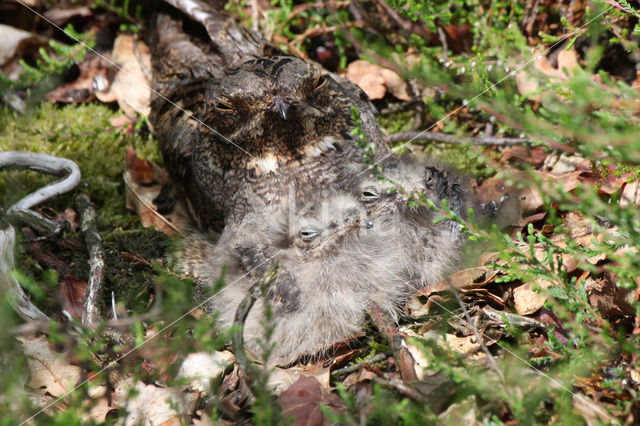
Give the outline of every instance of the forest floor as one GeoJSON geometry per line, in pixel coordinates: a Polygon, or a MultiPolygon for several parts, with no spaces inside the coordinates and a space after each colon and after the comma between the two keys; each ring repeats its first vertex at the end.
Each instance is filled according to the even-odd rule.
{"type": "MultiPolygon", "coordinates": [[[[157,143],[149,129],[148,49],[141,40],[149,13],[132,0],[61,1],[5,0],[0,6],[0,87],[0,150],[42,153],[75,161],[83,175],[80,186],[34,207],[49,223],[66,227],[53,236],[22,217],[7,215],[10,206],[56,179],[33,170],[0,170],[0,282],[5,286],[17,283],[46,317],[24,322],[10,303],[8,287],[1,288],[0,319],[0,423],[101,423],[148,424],[278,423],[463,424],[598,423],[637,424],[640,420],[640,88],[638,75],[640,28],[636,2],[604,0],[477,1],[325,1],[306,3],[289,0],[228,2],[226,12],[291,54],[308,58],[360,85],[380,112],[379,123],[397,153],[439,160],[471,179],[473,196],[485,205],[503,205],[497,224],[483,226],[456,216],[468,236],[463,263],[447,280],[411,296],[401,322],[382,335],[374,317],[362,336],[333,358],[269,370],[263,368],[249,387],[228,346],[228,336],[214,331],[216,322],[193,303],[193,283],[169,270],[165,259],[180,231],[179,218],[162,216],[152,202],[167,181],[157,143]],[[104,265],[100,274],[103,287],[95,306],[102,320],[90,327],[83,323],[85,301],[96,272],[88,266],[95,259],[79,194],[86,193],[96,208],[94,223],[101,237],[104,265]],[[16,230],[16,245],[4,249],[11,228],[16,230]],[[15,250],[15,266],[8,264],[8,251],[15,250]]],[[[431,206],[449,215],[447,206],[431,206]]]]}

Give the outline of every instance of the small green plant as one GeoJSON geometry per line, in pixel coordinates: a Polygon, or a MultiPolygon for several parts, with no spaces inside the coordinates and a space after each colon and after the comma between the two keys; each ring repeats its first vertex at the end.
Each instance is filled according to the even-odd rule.
{"type": "Polygon", "coordinates": [[[139,33],[142,28],[142,4],[136,4],[133,15],[131,13],[130,0],[92,0],[91,7],[94,9],[102,8],[116,15],[123,21],[120,25],[120,32],[131,32],[135,34],[139,33]]]}

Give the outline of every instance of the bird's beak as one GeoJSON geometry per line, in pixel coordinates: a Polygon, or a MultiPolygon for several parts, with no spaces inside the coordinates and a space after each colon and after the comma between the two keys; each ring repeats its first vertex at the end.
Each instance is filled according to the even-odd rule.
{"type": "Polygon", "coordinates": [[[287,108],[285,107],[285,103],[280,99],[279,98],[276,102],[278,110],[283,120],[286,120],[287,118],[286,114],[287,108]]]}
{"type": "Polygon", "coordinates": [[[287,118],[287,112],[289,107],[292,103],[292,100],[286,97],[274,96],[272,100],[264,107],[264,109],[278,113],[285,121],[287,118]]]}

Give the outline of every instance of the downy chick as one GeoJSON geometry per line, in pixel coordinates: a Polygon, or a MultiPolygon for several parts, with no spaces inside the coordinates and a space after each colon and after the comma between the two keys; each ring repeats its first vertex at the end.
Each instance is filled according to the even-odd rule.
{"type": "Polygon", "coordinates": [[[463,217],[467,204],[461,179],[438,166],[430,165],[407,157],[391,159],[383,169],[383,176],[387,179],[379,179],[371,174],[360,181],[360,195],[376,231],[387,235],[389,251],[402,252],[406,258],[403,264],[407,296],[413,291],[435,284],[457,264],[460,254],[460,247],[463,239],[457,222],[450,220],[433,221],[443,214],[431,210],[425,206],[410,205],[410,201],[421,201],[420,194],[433,201],[436,206],[442,206],[442,200],[446,200],[448,208],[463,217]]]}
{"type": "MultiPolygon", "coordinates": [[[[212,287],[226,265],[226,288],[213,297],[209,305],[212,311],[218,311],[220,324],[225,328],[232,324],[237,307],[255,281],[278,261],[281,267],[279,277],[271,283],[266,295],[272,306],[275,327],[272,338],[276,345],[269,363],[281,365],[291,363],[303,355],[320,355],[331,346],[354,337],[361,331],[367,305],[374,299],[389,313],[394,316],[406,296],[402,276],[402,253],[388,253],[384,246],[385,236],[376,234],[366,216],[364,204],[351,195],[338,193],[308,204],[299,210],[284,206],[261,213],[250,213],[240,224],[227,227],[216,244],[204,239],[198,233],[187,237],[178,263],[183,273],[193,274],[203,286],[212,287]]],[[[245,323],[244,335],[247,349],[257,357],[261,356],[259,341],[264,334],[264,302],[258,301],[251,311],[245,323]]]]}

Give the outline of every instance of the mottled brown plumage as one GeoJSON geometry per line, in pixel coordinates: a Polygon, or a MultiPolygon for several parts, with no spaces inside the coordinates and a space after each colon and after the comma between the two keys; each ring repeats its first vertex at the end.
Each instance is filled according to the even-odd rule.
{"type": "Polygon", "coordinates": [[[432,200],[436,206],[442,206],[442,201],[446,199],[447,207],[461,217],[465,217],[469,203],[468,194],[462,179],[441,166],[423,163],[408,156],[398,159],[394,158],[387,161],[383,169],[384,180],[374,175],[364,176],[360,182],[361,199],[377,232],[387,235],[386,243],[390,251],[403,253],[404,265],[403,275],[406,285],[405,293],[409,295],[415,290],[433,285],[439,281],[458,264],[463,239],[457,222],[450,220],[442,220],[434,223],[442,214],[422,205],[414,205],[422,202],[422,197],[432,200]]]}
{"type": "MultiPolygon", "coordinates": [[[[228,225],[216,244],[206,239],[199,233],[188,236],[178,254],[178,267],[181,272],[195,276],[202,286],[211,288],[221,275],[225,265],[227,287],[211,299],[210,309],[219,313],[219,323],[223,328],[232,325],[237,307],[255,281],[278,261],[281,273],[268,289],[267,298],[273,306],[275,330],[272,338],[276,345],[271,362],[280,365],[291,363],[301,356],[322,354],[330,346],[357,336],[362,328],[368,303],[374,301],[393,317],[397,317],[399,309],[407,296],[405,281],[403,252],[391,250],[386,244],[387,236],[376,231],[367,218],[364,205],[353,196],[345,193],[335,193],[298,206],[293,210],[288,206],[247,214],[240,223],[228,225]]],[[[264,304],[261,299],[251,311],[245,325],[245,337],[247,348],[259,357],[259,339],[263,337],[264,304]]]]}
{"type": "Polygon", "coordinates": [[[224,223],[239,221],[247,212],[287,199],[290,195],[299,196],[325,188],[346,188],[353,184],[355,174],[363,168],[362,152],[350,137],[354,124],[351,118],[351,107],[357,107],[364,131],[380,156],[388,153],[374,116],[374,110],[361,89],[340,77],[330,74],[311,63],[291,56],[273,56],[276,51],[254,34],[239,28],[231,19],[203,5],[196,15],[205,28],[188,29],[181,20],[162,13],[157,16],[151,38],[155,88],[162,96],[154,96],[150,120],[159,139],[166,165],[175,182],[182,186],[191,211],[201,228],[221,229],[224,223]]]}

